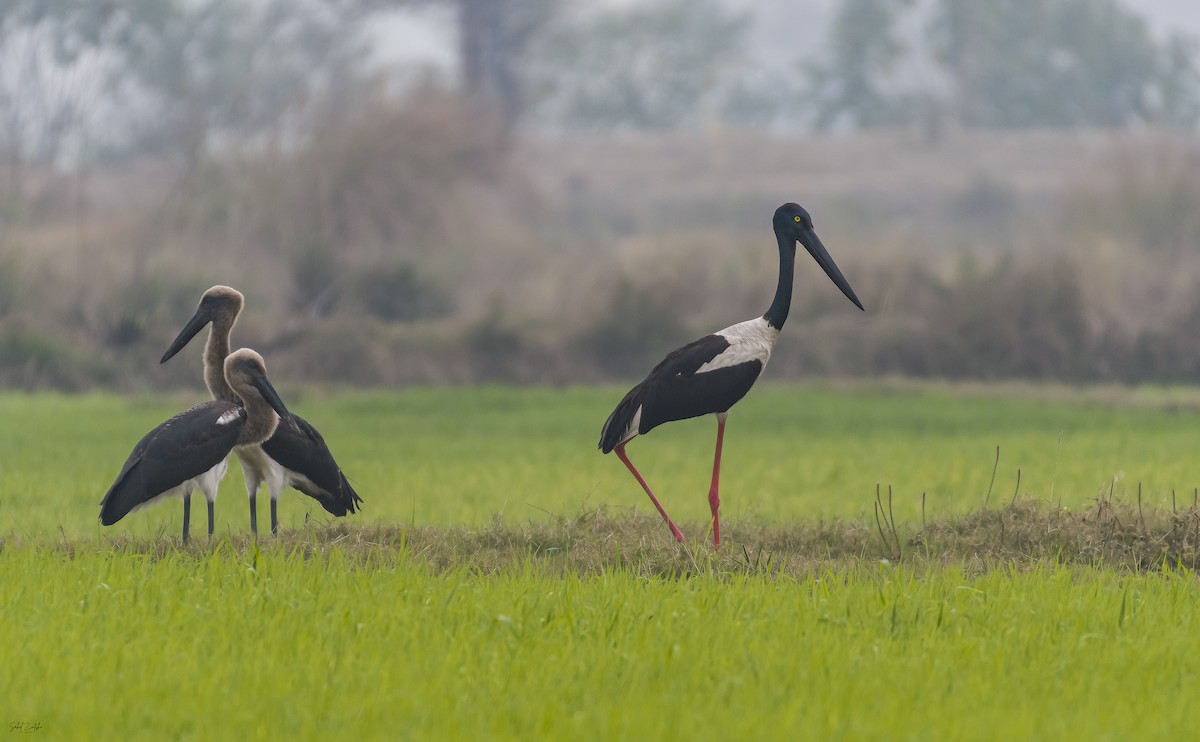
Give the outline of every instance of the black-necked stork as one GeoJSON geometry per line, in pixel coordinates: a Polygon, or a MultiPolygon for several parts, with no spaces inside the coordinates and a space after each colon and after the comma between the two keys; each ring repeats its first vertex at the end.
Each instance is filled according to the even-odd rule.
{"type": "MultiPolygon", "coordinates": [[[[249,498],[251,530],[257,534],[256,493],[262,484],[266,484],[270,496],[271,532],[278,533],[277,499],[288,485],[317,500],[327,512],[339,517],[356,512],[362,501],[343,474],[320,433],[308,422],[296,415],[290,415],[291,425],[280,425],[269,439],[259,444],[237,446],[235,452],[241,462],[249,498]]],[[[206,325],[212,323],[204,352],[204,376],[206,385],[214,399],[228,400],[235,394],[220,371],[229,352],[231,331],[244,304],[244,295],[229,286],[216,285],[204,293],[194,314],[168,348],[159,363],[164,363],[176,354],[206,325]]]]}
{"type": "MultiPolygon", "coordinates": [[[[229,355],[223,365],[223,374],[236,399],[208,401],[173,417],[146,434],[137,444],[101,503],[100,520],[103,525],[112,525],[130,512],[160,499],[177,495],[189,496],[195,481],[224,462],[235,447],[253,445],[268,439],[288,416],[287,410],[267,377],[263,358],[253,350],[243,348],[229,355]]],[[[186,543],[189,536],[189,510],[185,507],[183,538],[186,543]]],[[[212,504],[215,494],[209,500],[209,537],[212,533],[212,504]]]]}
{"type": "Polygon", "coordinates": [[[604,454],[614,450],[647,494],[679,542],[685,539],[624,451],[626,444],[638,434],[645,434],[662,423],[716,413],[718,428],[709,498],[714,546],[720,547],[718,484],[725,424],[729,409],[748,392],[766,366],[789,311],[792,296],[796,243],[801,243],[838,287],[861,310],[863,306],[817,236],[809,213],[796,203],[787,203],[775,210],[773,225],[778,245],[780,264],[777,288],[769,309],[760,317],[742,322],[701,338],[668,354],[644,379],[626,394],[604,424],[598,446],[604,454]]]}

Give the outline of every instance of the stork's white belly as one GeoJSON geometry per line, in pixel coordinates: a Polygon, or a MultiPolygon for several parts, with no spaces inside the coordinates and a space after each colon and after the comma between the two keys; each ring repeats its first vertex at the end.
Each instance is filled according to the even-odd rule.
{"type": "Polygon", "coordinates": [[[256,492],[264,483],[272,500],[277,499],[285,488],[297,484],[314,489],[318,489],[307,477],[284,467],[267,455],[260,445],[239,446],[236,451],[241,462],[248,492],[256,492]]]}

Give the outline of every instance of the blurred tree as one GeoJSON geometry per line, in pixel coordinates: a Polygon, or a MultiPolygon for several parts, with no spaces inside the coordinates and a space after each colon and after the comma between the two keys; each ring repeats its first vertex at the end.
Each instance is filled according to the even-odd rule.
{"type": "Polygon", "coordinates": [[[563,4],[563,0],[357,0],[361,7],[369,9],[443,4],[456,6],[461,91],[479,114],[498,124],[502,139],[507,140],[517,122],[527,110],[527,99],[524,69],[529,47],[533,39],[555,20],[563,4]]]}
{"type": "Polygon", "coordinates": [[[563,17],[539,39],[527,69],[538,98],[537,107],[540,118],[567,126],[660,128],[697,123],[707,110],[719,110],[721,102],[711,99],[726,88],[724,75],[741,51],[746,23],[719,0],[661,0],[617,7],[594,8],[563,17]]]}
{"type": "Polygon", "coordinates": [[[983,2],[936,0],[929,35],[938,60],[952,81],[955,116],[963,125],[1010,127],[1045,126],[1122,126],[1137,121],[1155,120],[1192,126],[1196,120],[1195,50],[1177,36],[1163,45],[1155,41],[1141,17],[1113,0],[990,0],[983,2]]]}
{"type": "Polygon", "coordinates": [[[10,0],[0,5],[0,156],[5,166],[2,217],[12,217],[23,209],[27,170],[66,164],[72,159],[78,159],[83,129],[98,103],[98,89],[108,61],[100,54],[101,32],[110,11],[106,3],[74,0],[10,0]]]}
{"type": "Polygon", "coordinates": [[[520,109],[520,96],[518,80],[514,68],[514,35],[510,30],[513,0],[458,0],[459,12],[459,43],[464,91],[479,104],[496,113],[507,127],[514,121],[520,109]]]}
{"type": "Polygon", "coordinates": [[[296,133],[314,101],[345,95],[365,54],[365,42],[353,30],[359,14],[353,1],[334,0],[108,0],[116,6],[117,33],[113,34],[113,49],[123,60],[124,74],[118,83],[129,100],[142,108],[137,131],[140,146],[154,146],[184,153],[190,161],[220,138],[222,144],[253,142],[257,137],[296,133]]]}
{"type": "Polygon", "coordinates": [[[1163,78],[1157,93],[1159,97],[1155,102],[1159,121],[1165,124],[1182,127],[1193,126],[1200,118],[1200,68],[1197,61],[1197,41],[1176,34],[1168,40],[1163,67],[1163,78]]]}
{"type": "Polygon", "coordinates": [[[459,7],[460,53],[464,91],[470,100],[497,117],[506,138],[526,107],[524,84],[520,72],[531,40],[554,16],[559,6],[559,0],[456,0],[459,7]]]}
{"type": "Polygon", "coordinates": [[[225,144],[299,131],[298,121],[317,99],[345,94],[365,55],[365,41],[353,29],[363,10],[352,0],[6,0],[0,7],[0,128],[9,148],[15,140],[40,160],[51,160],[73,128],[81,125],[84,105],[99,109],[91,118],[97,146],[111,153],[149,150],[183,152],[190,161],[219,138],[225,144]]]}
{"type": "Polygon", "coordinates": [[[913,6],[913,0],[844,0],[832,22],[826,51],[821,60],[805,66],[809,82],[807,94],[814,108],[814,124],[824,130],[840,123],[871,127],[897,124],[906,116],[907,106],[903,96],[885,88],[889,77],[906,50],[897,37],[896,25],[902,14],[913,6]]]}

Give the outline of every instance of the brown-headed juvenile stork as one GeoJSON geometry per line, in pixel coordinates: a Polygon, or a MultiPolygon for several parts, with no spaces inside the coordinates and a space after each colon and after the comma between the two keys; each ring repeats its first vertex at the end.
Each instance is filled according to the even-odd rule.
{"type": "Polygon", "coordinates": [[[809,212],[793,202],[778,207],[772,221],[778,245],[780,264],[777,288],[772,303],[763,316],[742,322],[701,338],[668,354],[644,379],[626,394],[604,424],[598,446],[604,454],[614,450],[647,494],[679,542],[685,539],[624,451],[626,444],[638,434],[645,434],[662,423],[715,413],[718,425],[711,484],[708,497],[712,516],[713,545],[720,548],[719,505],[718,491],[723,435],[729,409],[749,391],[767,364],[790,309],[797,242],[802,244],[836,285],[861,310],[863,306],[817,236],[809,212]]]}
{"type": "MultiPolygon", "coordinates": [[[[270,497],[271,533],[278,533],[277,500],[285,487],[290,486],[317,500],[327,512],[339,517],[356,512],[362,501],[343,474],[320,433],[309,423],[297,415],[289,415],[290,424],[279,426],[271,437],[259,443],[238,446],[234,451],[241,462],[249,498],[251,530],[257,535],[256,491],[265,483],[270,497]]],[[[212,323],[203,358],[205,382],[214,400],[230,400],[236,397],[220,370],[229,352],[231,331],[244,304],[244,295],[229,286],[217,285],[205,291],[194,314],[168,348],[159,363],[164,363],[180,351],[206,325],[212,323]]]]}
{"type": "MultiPolygon", "coordinates": [[[[103,525],[112,525],[130,512],[158,500],[177,495],[190,496],[195,480],[219,466],[237,446],[255,445],[271,437],[288,412],[268,378],[262,357],[253,350],[243,348],[229,355],[223,363],[223,376],[236,399],[206,402],[171,418],[148,433],[139,441],[101,502],[100,520],[103,525]]],[[[190,510],[184,507],[183,540],[188,541],[190,510]]],[[[209,500],[209,537],[212,533],[212,504],[216,492],[209,500]]]]}

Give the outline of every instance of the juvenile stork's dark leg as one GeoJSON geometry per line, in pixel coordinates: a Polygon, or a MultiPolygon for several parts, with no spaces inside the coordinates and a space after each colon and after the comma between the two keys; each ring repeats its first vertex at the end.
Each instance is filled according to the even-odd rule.
{"type": "Polygon", "coordinates": [[[668,515],[655,496],[643,478],[626,455],[624,449],[624,444],[620,444],[614,449],[620,459],[628,468],[647,494],[658,511],[666,522],[675,538],[682,543],[684,539],[683,535],[668,515]]]}
{"type": "Polygon", "coordinates": [[[215,504],[213,500],[207,500],[208,524],[208,536],[211,541],[214,530],[214,520],[215,522],[214,512],[215,504]]]}
{"type": "Polygon", "coordinates": [[[722,451],[724,429],[728,412],[717,414],[718,427],[711,484],[708,496],[712,517],[712,531],[714,547],[720,549],[720,530],[718,513],[720,501],[718,492],[719,488],[720,466],[722,451]]]}
{"type": "Polygon", "coordinates": [[[271,529],[272,535],[276,535],[278,530],[277,509],[277,501],[273,496],[270,500],[271,522],[271,529]]]}
{"type": "Polygon", "coordinates": [[[189,492],[183,496],[183,518],[182,535],[183,543],[186,544],[189,540],[190,513],[191,498],[189,492]]]}
{"type": "Polygon", "coordinates": [[[256,496],[256,492],[251,492],[249,495],[250,519],[250,523],[252,532],[257,537],[257,517],[256,496]]]}

